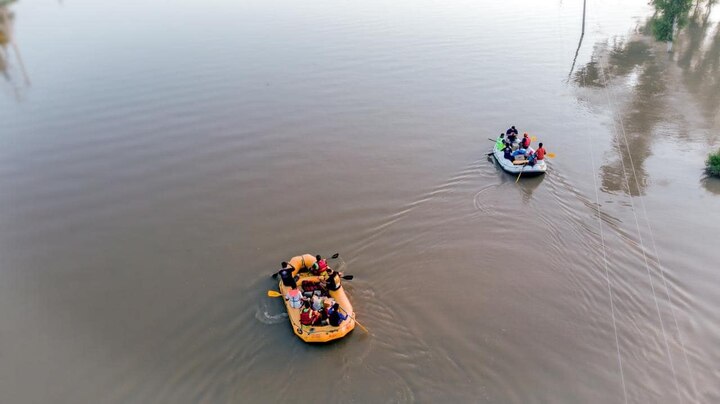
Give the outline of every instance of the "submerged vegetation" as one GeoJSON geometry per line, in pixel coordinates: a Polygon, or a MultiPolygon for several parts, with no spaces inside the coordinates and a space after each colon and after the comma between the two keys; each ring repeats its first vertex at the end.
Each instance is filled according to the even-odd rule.
{"type": "Polygon", "coordinates": [[[710,154],[706,162],[706,169],[709,174],[715,176],[720,177],[720,148],[716,153],[710,154]]]}
{"type": "Polygon", "coordinates": [[[656,39],[662,41],[672,41],[675,28],[680,29],[687,23],[688,14],[693,4],[693,0],[652,0],[652,3],[656,10],[655,14],[652,19],[652,30],[656,39]]]}

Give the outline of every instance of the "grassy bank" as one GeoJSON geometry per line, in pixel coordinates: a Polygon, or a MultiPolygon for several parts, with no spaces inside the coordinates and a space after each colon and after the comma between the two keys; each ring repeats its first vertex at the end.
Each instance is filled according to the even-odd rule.
{"type": "Polygon", "coordinates": [[[706,162],[706,169],[709,174],[715,176],[720,177],[720,149],[717,152],[710,154],[706,162]]]}

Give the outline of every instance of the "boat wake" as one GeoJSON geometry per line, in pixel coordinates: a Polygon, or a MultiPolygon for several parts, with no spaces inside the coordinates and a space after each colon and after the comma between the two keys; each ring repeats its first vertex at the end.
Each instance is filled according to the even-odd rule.
{"type": "Polygon", "coordinates": [[[286,321],[287,317],[288,317],[287,313],[283,312],[276,314],[270,314],[266,308],[256,307],[255,318],[262,323],[267,325],[271,325],[280,323],[286,321]]]}

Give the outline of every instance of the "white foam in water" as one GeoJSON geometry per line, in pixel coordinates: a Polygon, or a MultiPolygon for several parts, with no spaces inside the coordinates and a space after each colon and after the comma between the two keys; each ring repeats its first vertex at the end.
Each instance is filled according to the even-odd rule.
{"type": "Polygon", "coordinates": [[[287,313],[283,312],[276,314],[270,314],[267,310],[260,307],[257,307],[255,315],[255,318],[261,322],[261,323],[270,325],[279,323],[284,321],[288,317],[287,313]]]}

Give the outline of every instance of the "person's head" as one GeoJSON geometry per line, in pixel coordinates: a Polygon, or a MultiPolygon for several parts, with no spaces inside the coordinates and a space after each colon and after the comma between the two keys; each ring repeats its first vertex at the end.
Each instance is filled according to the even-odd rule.
{"type": "Polygon", "coordinates": [[[316,255],[316,260],[319,261],[322,259],[321,255],[316,255]]]}
{"type": "Polygon", "coordinates": [[[504,133],[500,133],[500,138],[504,138],[505,134],[504,133]]]}
{"type": "Polygon", "coordinates": [[[524,137],[528,137],[529,136],[527,132],[523,134],[524,137]]]}
{"type": "Polygon", "coordinates": [[[331,307],[335,310],[338,310],[339,309],[339,305],[340,304],[336,303],[331,307]]]}
{"type": "Polygon", "coordinates": [[[539,147],[542,148],[543,147],[543,143],[539,143],[539,147]]]}
{"type": "Polygon", "coordinates": [[[515,128],[514,124],[513,126],[511,126],[512,129],[516,129],[515,128]]]}
{"type": "Polygon", "coordinates": [[[303,305],[306,308],[310,308],[310,302],[308,300],[304,300],[303,305]]]}
{"type": "Polygon", "coordinates": [[[295,285],[291,285],[291,290],[296,290],[297,288],[297,286],[295,285]]]}
{"type": "Polygon", "coordinates": [[[281,265],[282,268],[287,268],[289,264],[286,262],[282,262],[281,265]]]}

